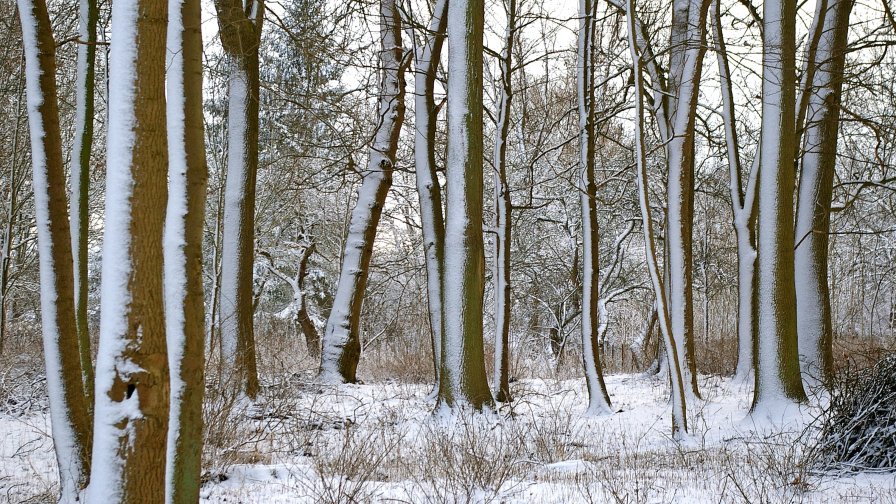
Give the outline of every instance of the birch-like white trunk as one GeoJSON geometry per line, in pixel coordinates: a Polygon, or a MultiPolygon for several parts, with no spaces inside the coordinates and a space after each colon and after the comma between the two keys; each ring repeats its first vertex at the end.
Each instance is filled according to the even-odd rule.
{"type": "Polygon", "coordinates": [[[369,153],[369,160],[352,214],[333,306],[328,319],[323,337],[319,380],[326,383],[353,383],[357,381],[356,371],[361,350],[360,332],[360,318],[377,229],[388,191],[391,185],[400,130],[404,115],[404,73],[400,15],[393,0],[382,0],[380,4],[380,62],[382,75],[379,103],[379,121],[369,153]]]}

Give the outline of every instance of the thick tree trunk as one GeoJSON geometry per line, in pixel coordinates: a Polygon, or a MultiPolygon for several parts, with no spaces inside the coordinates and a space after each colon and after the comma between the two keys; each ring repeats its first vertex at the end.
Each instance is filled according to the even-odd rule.
{"type": "Polygon", "coordinates": [[[254,400],[259,390],[254,333],[253,289],[254,269],[254,232],[256,177],[258,168],[259,104],[259,46],[264,10],[263,0],[249,0],[248,7],[240,0],[216,0],[220,36],[229,67],[228,124],[228,152],[224,207],[222,261],[220,300],[222,379],[228,382],[241,394],[254,400]]]}
{"type": "Polygon", "coordinates": [[[381,88],[379,102],[379,121],[369,153],[369,161],[352,215],[333,306],[324,332],[319,379],[324,382],[337,383],[353,383],[357,381],[356,373],[361,350],[361,344],[359,332],[363,301],[377,229],[388,192],[391,185],[401,126],[404,118],[404,90],[405,86],[400,14],[393,0],[382,0],[380,4],[380,41],[381,88]]]}
{"type": "Polygon", "coordinates": [[[90,502],[162,502],[165,497],[166,439],[168,424],[170,388],[165,325],[162,257],[168,170],[165,87],[167,4],[154,0],[116,0],[112,13],[113,29],[111,51],[105,233],[103,252],[101,321],[96,380],[96,401],[90,502]]]}
{"type": "Polygon", "coordinates": [[[493,160],[495,192],[494,196],[495,218],[494,262],[495,328],[494,378],[493,387],[496,401],[509,403],[512,399],[509,387],[509,344],[511,313],[511,240],[512,226],[511,222],[512,202],[508,178],[507,157],[507,141],[510,128],[510,114],[513,96],[512,77],[512,57],[513,45],[516,29],[516,0],[510,0],[507,6],[508,20],[504,51],[499,62],[501,75],[498,103],[498,115],[493,160]]]}
{"type": "Polygon", "coordinates": [[[441,318],[442,296],[441,290],[445,232],[441,190],[436,170],[435,154],[437,110],[434,97],[436,75],[439,64],[446,31],[448,0],[437,0],[429,27],[430,34],[425,43],[415,50],[415,130],[414,146],[416,182],[419,199],[427,279],[428,308],[432,340],[435,386],[437,393],[441,363],[442,322],[441,318]]]}
{"type": "Polygon", "coordinates": [[[764,6],[764,29],[761,144],[758,195],[759,202],[757,227],[758,277],[759,298],[758,309],[759,332],[755,360],[755,390],[752,411],[764,411],[780,401],[804,401],[806,397],[802,384],[798,360],[794,268],[794,233],[793,194],[795,186],[793,155],[795,144],[795,29],[796,9],[795,0],[767,0],[764,6]]]}
{"type": "Polygon", "coordinates": [[[591,0],[579,0],[580,26],[578,36],[577,59],[577,83],[579,126],[579,137],[580,199],[582,216],[583,248],[582,318],[583,363],[589,399],[586,415],[612,414],[610,399],[604,382],[599,349],[599,281],[600,273],[597,189],[595,167],[595,111],[594,66],[593,62],[596,3],[591,0]]]}
{"type": "Polygon", "coordinates": [[[448,83],[448,139],[445,259],[443,282],[443,334],[442,357],[437,410],[469,407],[476,411],[494,406],[485,371],[483,340],[484,249],[482,231],[483,201],[483,77],[482,73],[483,55],[484,5],[482,0],[451,0],[448,9],[449,74],[448,83]]]}
{"type": "Polygon", "coordinates": [[[832,376],[833,368],[831,305],[828,281],[828,250],[833,182],[836,163],[840,107],[850,14],[853,4],[853,0],[828,0],[821,37],[815,59],[817,66],[809,99],[803,156],[801,165],[795,231],[795,277],[800,280],[796,283],[797,323],[802,372],[807,383],[828,382],[832,376]]]}
{"type": "Polygon", "coordinates": [[[205,348],[205,312],[203,282],[203,254],[202,247],[206,202],[207,170],[204,139],[201,13],[199,0],[169,0],[167,102],[168,141],[170,163],[169,178],[169,194],[164,243],[166,320],[171,387],[166,483],[166,503],[198,503],[201,474],[205,348]]]}
{"type": "Polygon", "coordinates": [[[96,0],[82,0],[80,4],[79,21],[79,40],[77,62],[75,131],[71,157],[71,223],[76,319],[83,379],[90,406],[92,412],[94,380],[87,307],[88,297],[88,251],[90,162],[94,129],[95,72],[96,33],[99,14],[96,0]]]}
{"type": "Polygon", "coordinates": [[[41,293],[41,319],[52,432],[59,472],[62,502],[76,502],[87,485],[90,471],[91,429],[87,400],[83,382],[77,329],[75,323],[74,288],[71,242],[57,98],[56,79],[55,43],[45,0],[19,0],[18,5],[25,51],[26,86],[32,153],[34,202],[38,238],[41,293]]]}

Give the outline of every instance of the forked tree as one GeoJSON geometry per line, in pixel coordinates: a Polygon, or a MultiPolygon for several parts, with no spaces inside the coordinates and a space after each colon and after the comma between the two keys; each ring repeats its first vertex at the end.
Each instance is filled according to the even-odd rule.
{"type": "Polygon", "coordinates": [[[353,210],[334,301],[323,336],[319,379],[324,382],[337,383],[353,383],[357,381],[356,373],[361,351],[360,324],[363,302],[377,230],[392,180],[400,132],[405,110],[404,98],[405,78],[400,14],[393,0],[381,0],[380,5],[380,68],[381,75],[377,125],[357,201],[353,210]]]}
{"type": "Polygon", "coordinates": [[[52,432],[61,488],[60,502],[76,502],[88,483],[90,470],[91,428],[87,398],[84,388],[77,327],[75,323],[74,282],[70,231],[56,85],[56,45],[45,0],[18,0],[18,9],[21,22],[25,61],[27,107],[31,141],[34,203],[39,251],[39,265],[41,289],[41,319],[52,432]]]}
{"type": "Polygon", "coordinates": [[[95,420],[90,495],[90,502],[163,502],[165,497],[166,445],[169,409],[169,377],[165,325],[163,279],[163,231],[167,193],[168,164],[165,91],[167,3],[154,0],[116,0],[112,8],[112,37],[109,74],[109,116],[106,185],[105,230],[103,248],[100,338],[97,359],[95,420]]]}

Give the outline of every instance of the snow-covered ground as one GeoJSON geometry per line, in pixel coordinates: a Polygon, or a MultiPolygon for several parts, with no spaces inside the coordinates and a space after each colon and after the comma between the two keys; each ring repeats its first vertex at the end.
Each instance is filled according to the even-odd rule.
{"type": "MultiPolygon", "coordinates": [[[[452,418],[433,417],[428,386],[396,383],[323,387],[298,380],[269,388],[266,403],[246,408],[213,408],[210,413],[208,479],[202,490],[203,501],[252,503],[385,502],[437,503],[450,502],[565,503],[584,502],[716,503],[721,502],[896,503],[896,473],[842,477],[810,475],[803,466],[802,444],[798,439],[813,411],[789,411],[785,420],[757,422],[747,416],[751,397],[749,387],[736,386],[727,379],[700,377],[705,400],[688,411],[693,438],[682,444],[671,441],[668,389],[663,381],[638,375],[614,375],[606,378],[616,414],[602,417],[582,417],[587,401],[583,380],[526,380],[514,383],[515,402],[492,415],[459,415],[452,418]]],[[[55,487],[55,469],[47,415],[38,413],[12,415],[0,413],[0,500],[42,502],[50,499],[55,487]]]]}

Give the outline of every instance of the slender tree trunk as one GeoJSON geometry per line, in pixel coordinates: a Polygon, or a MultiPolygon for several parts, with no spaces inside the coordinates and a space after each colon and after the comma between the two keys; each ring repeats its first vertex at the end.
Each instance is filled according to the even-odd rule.
{"type": "Polygon", "coordinates": [[[809,100],[804,150],[800,174],[795,233],[795,276],[800,280],[796,283],[797,325],[803,378],[809,383],[817,381],[827,383],[832,376],[833,368],[831,305],[828,281],[828,250],[833,182],[836,163],[840,107],[850,14],[853,4],[853,0],[828,0],[826,14],[815,60],[817,66],[809,100]]]}
{"type": "Polygon", "coordinates": [[[448,9],[449,76],[448,81],[448,138],[445,258],[443,281],[443,338],[440,380],[437,410],[469,407],[477,411],[494,406],[485,371],[483,340],[484,248],[482,232],[483,200],[483,143],[482,139],[483,79],[482,70],[483,56],[484,8],[483,0],[451,0],[448,9]]]}
{"type": "Polygon", "coordinates": [[[448,0],[437,0],[429,27],[430,34],[423,45],[415,50],[415,131],[414,146],[416,183],[419,198],[426,270],[429,317],[432,339],[435,386],[434,393],[438,390],[441,357],[442,327],[441,313],[442,299],[441,291],[445,233],[441,189],[436,171],[435,146],[437,111],[434,97],[436,74],[439,64],[446,31],[448,0]]]}
{"type": "Polygon", "coordinates": [[[756,383],[752,411],[766,411],[780,400],[801,401],[806,399],[800,375],[797,346],[794,265],[794,235],[793,194],[795,186],[793,159],[795,136],[795,29],[796,9],[795,0],[767,0],[764,6],[764,31],[761,142],[758,196],[759,203],[757,229],[759,303],[758,308],[759,334],[755,357],[756,383]]]}
{"type": "Polygon", "coordinates": [[[9,199],[6,211],[6,220],[3,235],[2,249],[0,249],[0,356],[3,352],[7,333],[7,302],[10,289],[10,276],[12,264],[12,247],[13,235],[19,211],[18,193],[22,185],[20,169],[17,165],[18,158],[22,105],[28,98],[23,96],[25,68],[22,66],[16,90],[16,100],[15,123],[13,134],[12,154],[9,158],[10,165],[8,178],[9,184],[9,199]]]}
{"type": "Polygon", "coordinates": [[[511,222],[512,202],[507,172],[507,141],[510,128],[510,115],[513,96],[512,77],[512,55],[516,26],[517,7],[516,0],[510,0],[507,6],[508,20],[504,51],[499,61],[501,76],[498,103],[498,116],[493,160],[495,193],[494,197],[495,217],[494,262],[495,327],[494,382],[495,399],[500,402],[510,402],[512,398],[509,386],[509,344],[511,313],[511,238],[512,226],[511,222]]]}
{"type": "Polygon", "coordinates": [[[103,254],[101,321],[97,366],[95,422],[90,502],[162,502],[165,496],[166,439],[168,424],[170,388],[165,325],[162,258],[168,169],[165,86],[167,3],[153,0],[116,0],[112,14],[113,31],[111,53],[105,231],[103,254]]]}
{"type": "Polygon", "coordinates": [[[579,190],[582,214],[583,244],[582,321],[583,362],[589,399],[586,415],[612,414],[610,399],[604,382],[599,349],[599,278],[600,274],[597,190],[595,167],[595,133],[594,43],[596,4],[593,0],[579,0],[580,26],[578,36],[577,59],[577,83],[579,126],[580,169],[579,190]]]}
{"type": "Polygon", "coordinates": [[[168,60],[167,93],[168,101],[169,193],[164,243],[166,319],[169,364],[171,373],[171,392],[166,479],[166,503],[198,503],[201,474],[205,348],[205,312],[203,282],[203,253],[202,249],[208,172],[206,162],[204,139],[201,13],[200,0],[169,0],[168,60]]]}
{"type": "Polygon", "coordinates": [[[352,215],[333,307],[329,315],[324,335],[319,379],[324,382],[337,383],[353,383],[357,381],[356,373],[361,350],[360,323],[364,295],[369,274],[369,268],[378,225],[392,179],[400,131],[404,116],[404,69],[400,14],[393,0],[382,0],[380,4],[380,36],[381,42],[380,61],[382,74],[379,104],[379,121],[369,153],[369,161],[352,215]]]}
{"type": "Polygon", "coordinates": [[[71,242],[57,98],[56,77],[55,42],[45,0],[19,0],[18,5],[25,51],[26,89],[32,153],[34,202],[38,238],[41,293],[41,318],[52,431],[61,487],[61,502],[77,502],[89,482],[91,439],[89,410],[83,381],[75,316],[71,242]]]}
{"type": "Polygon", "coordinates": [[[661,331],[663,335],[668,363],[672,393],[672,435],[676,440],[688,435],[686,407],[686,385],[683,379],[682,367],[674,334],[671,328],[671,317],[666,298],[666,290],[658,267],[656,247],[653,234],[653,223],[651,215],[647,182],[646,157],[644,146],[644,111],[643,98],[644,86],[642,80],[642,56],[636,41],[636,29],[634,0],[628,0],[626,14],[630,52],[633,62],[634,90],[636,110],[636,135],[635,150],[639,200],[642,218],[642,227],[644,234],[647,264],[655,295],[661,331]]]}
{"type": "Polygon", "coordinates": [[[264,0],[249,0],[245,6],[242,0],[215,0],[220,36],[229,67],[228,124],[228,152],[224,207],[222,261],[220,300],[222,366],[223,376],[237,391],[251,399],[256,398],[259,388],[254,333],[253,286],[254,272],[254,229],[256,178],[258,166],[259,108],[259,46],[264,14],[264,0]]]}
{"type": "Polygon", "coordinates": [[[307,307],[304,282],[307,275],[309,260],[315,249],[314,243],[305,248],[301,257],[298,270],[296,277],[296,289],[297,305],[296,320],[303,335],[306,341],[306,346],[310,356],[316,359],[320,357],[320,336],[308,312],[307,307]]]}
{"type": "Polygon", "coordinates": [[[758,151],[754,159],[746,187],[744,189],[739,141],[735,121],[733,91],[725,42],[721,21],[721,8],[718,0],[713,2],[712,24],[714,41],[717,47],[717,63],[721,83],[722,105],[722,115],[725,129],[729,174],[729,191],[732,204],[733,222],[736,236],[738,265],[738,310],[737,321],[738,343],[738,357],[734,381],[741,382],[747,381],[753,368],[753,347],[757,337],[756,308],[757,295],[756,282],[756,248],[755,221],[758,208],[756,194],[760,157],[758,151]]]}
{"type": "Polygon", "coordinates": [[[684,357],[682,369],[684,379],[693,395],[699,397],[694,339],[693,304],[693,253],[695,122],[706,35],[706,19],[709,2],[705,0],[676,0],[673,5],[673,18],[671,36],[671,56],[669,85],[672,97],[670,130],[672,134],[667,140],[668,176],[667,230],[669,285],[669,305],[673,331],[680,355],[684,357]]]}
{"type": "Polygon", "coordinates": [[[71,218],[76,320],[83,380],[90,410],[92,412],[94,381],[87,307],[88,297],[88,252],[90,164],[93,140],[94,124],[96,30],[99,16],[96,0],[82,0],[80,4],[79,21],[79,39],[77,61],[75,131],[71,159],[71,218]]]}

